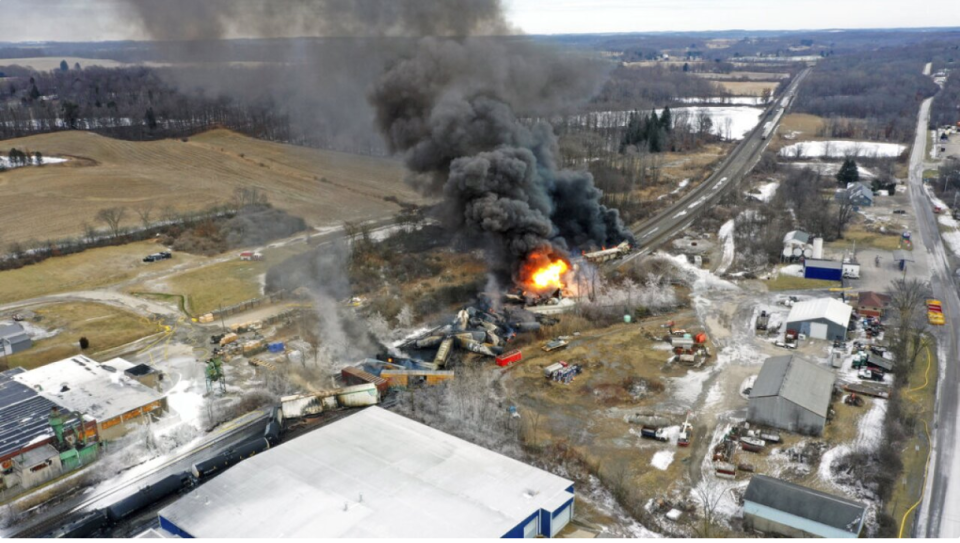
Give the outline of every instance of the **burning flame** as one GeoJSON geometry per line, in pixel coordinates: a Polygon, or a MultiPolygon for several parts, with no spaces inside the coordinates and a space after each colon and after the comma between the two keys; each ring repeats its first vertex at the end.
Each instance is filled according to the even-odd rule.
{"type": "Polygon", "coordinates": [[[562,278],[569,270],[569,266],[564,260],[558,260],[549,264],[534,271],[531,277],[533,284],[538,290],[555,289],[563,288],[562,278]]]}

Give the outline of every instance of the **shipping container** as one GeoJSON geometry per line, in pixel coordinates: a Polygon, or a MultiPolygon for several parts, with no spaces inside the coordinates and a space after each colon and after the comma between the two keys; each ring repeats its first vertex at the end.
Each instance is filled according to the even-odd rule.
{"type": "Polygon", "coordinates": [[[515,350],[501,355],[496,358],[497,365],[503,367],[516,362],[522,360],[522,352],[519,350],[515,350]]]}
{"type": "Polygon", "coordinates": [[[374,384],[377,388],[380,394],[385,394],[389,387],[387,380],[384,378],[376,376],[356,367],[346,367],[341,372],[341,376],[345,384],[350,385],[359,385],[369,383],[374,384]]]}
{"type": "Polygon", "coordinates": [[[346,387],[338,390],[336,396],[338,404],[343,407],[361,407],[375,405],[379,403],[380,395],[376,385],[371,383],[361,385],[346,387]]]}
{"type": "Polygon", "coordinates": [[[422,383],[428,385],[435,385],[453,379],[456,374],[452,371],[408,370],[382,370],[381,377],[386,380],[390,388],[405,388],[413,384],[422,383]]]}

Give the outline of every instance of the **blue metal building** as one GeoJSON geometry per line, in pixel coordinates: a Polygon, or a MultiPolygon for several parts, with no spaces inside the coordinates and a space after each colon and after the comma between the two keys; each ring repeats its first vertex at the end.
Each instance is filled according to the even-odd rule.
{"type": "Polygon", "coordinates": [[[804,261],[804,278],[809,279],[814,279],[832,281],[841,281],[843,277],[843,266],[842,262],[812,259],[808,259],[804,261]]]}

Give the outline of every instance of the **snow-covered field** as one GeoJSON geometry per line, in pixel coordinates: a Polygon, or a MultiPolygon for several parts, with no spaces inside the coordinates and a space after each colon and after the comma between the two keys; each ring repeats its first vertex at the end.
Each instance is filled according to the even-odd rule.
{"type": "Polygon", "coordinates": [[[750,96],[731,96],[729,97],[690,97],[678,98],[676,101],[687,104],[700,104],[725,105],[764,106],[767,102],[762,97],[750,96]]]}
{"type": "MultiPolygon", "coordinates": [[[[702,114],[708,115],[712,123],[712,133],[726,138],[729,123],[729,136],[734,139],[740,139],[756,127],[763,115],[764,110],[758,107],[739,105],[719,106],[687,106],[670,109],[675,122],[682,117],[686,117],[688,123],[695,126],[698,116],[702,114]]],[[[631,111],[605,111],[576,116],[572,121],[584,126],[594,125],[605,128],[625,127],[629,122],[631,111]]],[[[658,116],[662,113],[662,109],[655,110],[658,116]]]]}
{"type": "Polygon", "coordinates": [[[847,156],[864,157],[897,157],[905,151],[907,147],[900,144],[859,141],[836,141],[815,141],[795,143],[781,149],[779,154],[783,157],[798,158],[823,157],[842,158],[847,156]]]}
{"type": "MultiPolygon", "coordinates": [[[[11,169],[23,166],[21,164],[13,165],[8,157],[4,156],[0,156],[0,169],[11,169]]],[[[68,159],[51,157],[42,157],[42,165],[48,165],[59,164],[67,162],[68,159]]],[[[31,157],[28,166],[37,166],[35,157],[31,157]]]]}

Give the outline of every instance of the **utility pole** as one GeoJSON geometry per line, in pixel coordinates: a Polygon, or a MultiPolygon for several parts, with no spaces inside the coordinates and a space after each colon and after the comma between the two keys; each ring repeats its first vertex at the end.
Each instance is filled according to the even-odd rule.
{"type": "Polygon", "coordinates": [[[226,333],[226,329],[225,324],[222,302],[219,305],[219,310],[222,328],[222,332],[226,333]]]}

